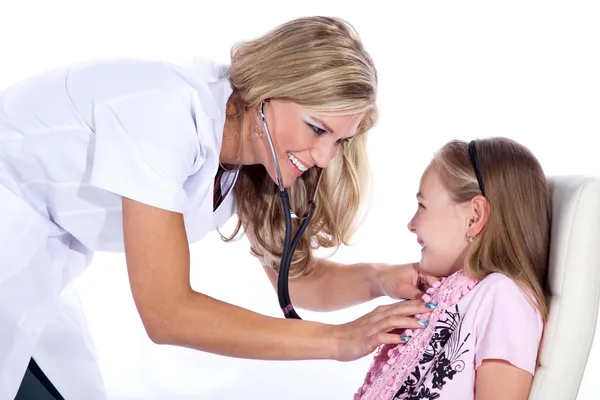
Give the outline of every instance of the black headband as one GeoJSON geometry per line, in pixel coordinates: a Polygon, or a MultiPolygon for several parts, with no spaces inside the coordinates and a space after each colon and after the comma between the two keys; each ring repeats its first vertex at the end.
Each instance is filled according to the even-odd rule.
{"type": "Polygon", "coordinates": [[[483,182],[483,178],[479,167],[475,145],[475,140],[469,141],[468,149],[469,157],[473,166],[478,182],[481,191],[483,196],[485,196],[485,194],[483,182]]]}

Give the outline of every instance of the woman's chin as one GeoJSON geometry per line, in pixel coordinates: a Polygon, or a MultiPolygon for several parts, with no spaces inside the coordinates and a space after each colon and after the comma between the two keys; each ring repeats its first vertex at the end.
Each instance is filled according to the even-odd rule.
{"type": "MultiPolygon", "coordinates": [[[[289,176],[291,175],[284,172],[286,171],[281,171],[282,177],[282,184],[285,189],[289,189],[294,183],[296,181],[296,177],[294,176],[289,176]]],[[[269,171],[268,174],[272,181],[277,185],[278,185],[277,175],[275,171],[269,171]]]]}
{"type": "Polygon", "coordinates": [[[286,174],[282,176],[283,184],[284,188],[288,189],[293,185],[296,180],[296,177],[292,177],[287,174],[286,174]]]}

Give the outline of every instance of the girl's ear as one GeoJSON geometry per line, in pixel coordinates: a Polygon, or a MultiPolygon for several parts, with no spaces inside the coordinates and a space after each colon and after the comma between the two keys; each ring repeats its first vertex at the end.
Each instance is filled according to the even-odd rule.
{"type": "Polygon", "coordinates": [[[470,214],[468,218],[467,225],[467,236],[474,237],[480,233],[487,222],[490,212],[489,202],[481,195],[476,195],[470,202],[470,214]]]}

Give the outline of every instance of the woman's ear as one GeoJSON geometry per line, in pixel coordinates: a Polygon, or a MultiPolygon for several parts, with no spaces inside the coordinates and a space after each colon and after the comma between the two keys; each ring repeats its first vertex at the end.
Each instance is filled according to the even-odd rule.
{"type": "Polygon", "coordinates": [[[490,212],[490,208],[489,203],[485,197],[481,195],[477,195],[470,202],[470,215],[467,222],[467,235],[471,237],[477,236],[483,229],[489,217],[490,212]]]}

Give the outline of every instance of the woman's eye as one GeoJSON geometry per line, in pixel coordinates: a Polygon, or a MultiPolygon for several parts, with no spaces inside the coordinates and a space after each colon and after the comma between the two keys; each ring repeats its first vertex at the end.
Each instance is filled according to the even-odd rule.
{"type": "Polygon", "coordinates": [[[318,127],[311,124],[308,124],[311,129],[319,136],[326,133],[327,131],[323,129],[318,127]]]}
{"type": "Polygon", "coordinates": [[[350,140],[350,138],[341,138],[336,141],[337,144],[341,144],[345,142],[349,142],[350,140]]]}
{"type": "Polygon", "coordinates": [[[425,209],[424,205],[422,203],[418,203],[418,208],[421,209],[425,209]]]}

